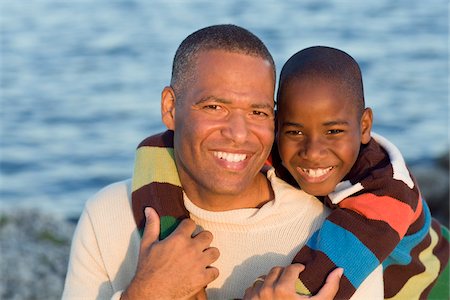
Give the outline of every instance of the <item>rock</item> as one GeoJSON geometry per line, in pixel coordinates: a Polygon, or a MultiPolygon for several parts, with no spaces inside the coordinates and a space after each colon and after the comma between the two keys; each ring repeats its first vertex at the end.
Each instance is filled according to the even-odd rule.
{"type": "Polygon", "coordinates": [[[447,153],[435,161],[432,165],[424,165],[412,166],[411,170],[418,182],[423,196],[428,204],[433,217],[439,220],[444,225],[448,226],[449,222],[449,203],[450,197],[449,192],[450,188],[449,183],[449,154],[447,153]]]}
{"type": "Polygon", "coordinates": [[[61,299],[70,250],[70,243],[75,225],[53,216],[47,215],[33,211],[17,211],[12,213],[2,212],[0,216],[0,245],[1,249],[0,266],[1,275],[0,292],[0,299],[22,300],[27,299],[61,299]]]}

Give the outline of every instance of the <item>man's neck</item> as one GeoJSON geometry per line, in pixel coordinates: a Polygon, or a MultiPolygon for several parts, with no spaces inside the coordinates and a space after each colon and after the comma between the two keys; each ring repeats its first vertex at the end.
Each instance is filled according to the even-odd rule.
{"type": "Polygon", "coordinates": [[[215,193],[211,193],[208,191],[197,186],[191,187],[183,185],[184,191],[191,202],[202,209],[210,211],[225,211],[246,208],[258,208],[269,201],[274,199],[274,193],[270,183],[265,175],[261,173],[258,173],[253,184],[247,189],[235,194],[225,193],[221,194],[215,193]]]}

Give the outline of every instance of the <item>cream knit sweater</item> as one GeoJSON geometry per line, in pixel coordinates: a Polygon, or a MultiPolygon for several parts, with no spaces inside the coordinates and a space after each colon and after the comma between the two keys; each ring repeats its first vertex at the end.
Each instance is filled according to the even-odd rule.
{"type": "MultiPolygon", "coordinates": [[[[319,228],[329,212],[316,198],[294,188],[275,176],[273,171],[269,171],[268,175],[275,193],[275,199],[267,203],[261,209],[243,209],[221,212],[206,211],[196,206],[185,196],[185,205],[198,227],[211,231],[214,237],[212,245],[220,249],[221,257],[213,264],[220,270],[220,276],[208,286],[207,292],[210,299],[229,299],[242,297],[246,288],[251,285],[256,277],[267,273],[271,267],[278,265],[284,266],[289,264],[295,255],[315,230],[319,228]]],[[[127,180],[108,186],[87,202],[74,235],[68,272],[62,299],[118,299],[133,277],[136,269],[140,240],[131,210],[131,181],[127,180]]],[[[352,299],[383,299],[382,269],[378,268],[362,285],[352,299]]]]}

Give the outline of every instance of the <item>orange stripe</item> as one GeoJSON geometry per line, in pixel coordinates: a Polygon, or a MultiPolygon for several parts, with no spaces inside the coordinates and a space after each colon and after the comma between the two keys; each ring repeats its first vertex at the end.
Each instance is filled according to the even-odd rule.
{"type": "Polygon", "coordinates": [[[367,194],[347,198],[339,203],[339,207],[349,209],[362,215],[369,219],[383,221],[389,224],[398,234],[400,238],[403,238],[408,228],[415,213],[409,205],[391,197],[385,196],[377,196],[368,192],[367,194]]]}

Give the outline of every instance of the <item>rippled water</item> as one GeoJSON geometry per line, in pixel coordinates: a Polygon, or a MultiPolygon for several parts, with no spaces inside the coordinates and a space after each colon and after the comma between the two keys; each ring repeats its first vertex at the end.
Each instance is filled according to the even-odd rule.
{"type": "Polygon", "coordinates": [[[246,27],[263,39],[272,53],[279,68],[295,51],[314,45],[326,45],[340,48],[348,52],[360,62],[363,72],[367,102],[375,111],[375,131],[385,135],[397,144],[411,163],[426,162],[448,150],[448,6],[447,1],[352,1],[237,1],[122,1],[100,0],[59,1],[55,0],[17,1],[0,2],[1,48],[1,170],[0,203],[2,207],[35,207],[69,215],[78,215],[87,198],[104,185],[131,176],[135,147],[142,138],[163,129],[159,115],[159,98],[162,87],[168,83],[172,58],[177,46],[185,36],[204,26],[220,23],[233,23],[246,27]]]}

